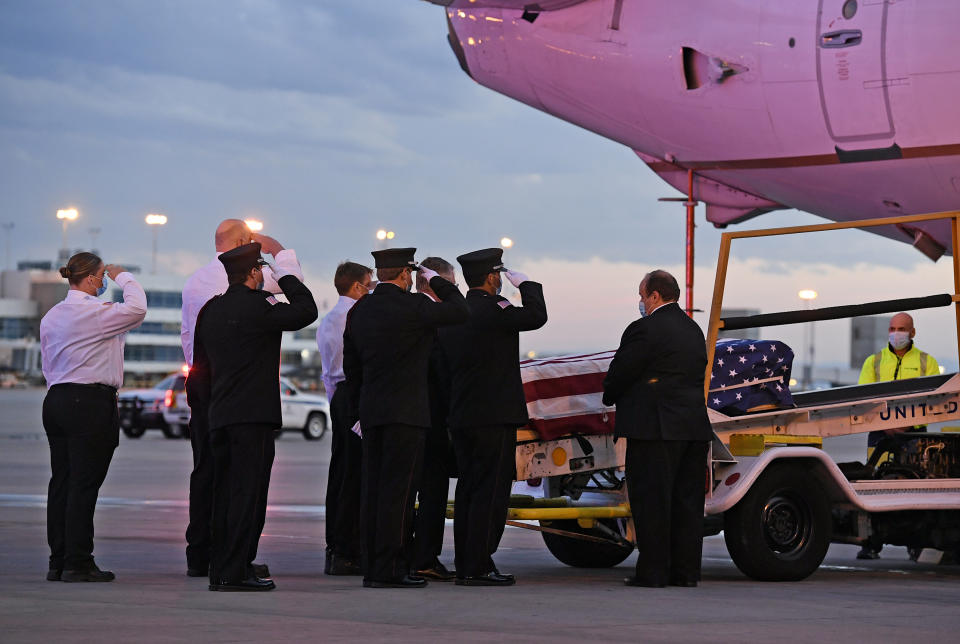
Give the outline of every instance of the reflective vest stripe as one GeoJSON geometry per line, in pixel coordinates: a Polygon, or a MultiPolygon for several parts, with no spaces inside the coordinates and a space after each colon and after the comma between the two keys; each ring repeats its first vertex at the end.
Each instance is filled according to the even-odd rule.
{"type": "MultiPolygon", "coordinates": [[[[874,361],[875,382],[881,382],[880,371],[880,366],[883,353],[882,351],[873,355],[874,361]]],[[[927,360],[928,354],[920,350],[920,375],[921,377],[926,375],[927,360]]]]}

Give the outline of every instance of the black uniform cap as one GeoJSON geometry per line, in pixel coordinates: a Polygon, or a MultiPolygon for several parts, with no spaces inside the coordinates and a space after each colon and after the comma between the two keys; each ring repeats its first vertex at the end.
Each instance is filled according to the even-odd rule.
{"type": "Polygon", "coordinates": [[[489,248],[471,252],[458,256],[456,260],[460,263],[463,272],[465,276],[479,276],[503,270],[504,266],[502,262],[502,257],[503,249],[499,248],[489,248]]]}
{"type": "Polygon", "coordinates": [[[257,242],[251,242],[220,254],[219,258],[228,274],[245,273],[256,266],[266,264],[261,255],[261,244],[257,242]]]}
{"type": "Polygon", "coordinates": [[[371,252],[374,258],[376,268],[403,268],[405,267],[416,268],[416,263],[413,259],[417,248],[391,248],[371,252]]]}

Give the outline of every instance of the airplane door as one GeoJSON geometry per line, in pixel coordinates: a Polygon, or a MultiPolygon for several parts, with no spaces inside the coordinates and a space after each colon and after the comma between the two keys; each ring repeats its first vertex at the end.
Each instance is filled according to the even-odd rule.
{"type": "Polygon", "coordinates": [[[847,141],[892,138],[894,130],[889,108],[886,81],[885,48],[887,0],[820,0],[818,20],[817,72],[824,115],[828,132],[835,141],[847,141]]]}

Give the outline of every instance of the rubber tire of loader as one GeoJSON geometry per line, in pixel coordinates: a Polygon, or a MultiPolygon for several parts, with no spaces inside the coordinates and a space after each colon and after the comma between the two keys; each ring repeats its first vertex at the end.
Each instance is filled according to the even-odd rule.
{"type": "MultiPolygon", "coordinates": [[[[620,564],[633,552],[634,548],[618,545],[613,543],[605,544],[542,532],[544,542],[548,549],[558,560],[567,565],[580,568],[608,568],[620,564]]],[[[604,533],[594,528],[587,529],[580,527],[576,520],[540,521],[541,526],[605,538],[609,538],[604,533]]],[[[616,520],[600,519],[603,524],[615,532],[619,531],[616,520]]]]}
{"type": "Polygon", "coordinates": [[[744,497],[724,515],[724,538],[731,557],[738,568],[747,576],[762,581],[795,581],[804,579],[813,573],[823,561],[830,543],[832,527],[831,509],[823,487],[806,466],[800,463],[772,463],[761,475],[744,497]]]}

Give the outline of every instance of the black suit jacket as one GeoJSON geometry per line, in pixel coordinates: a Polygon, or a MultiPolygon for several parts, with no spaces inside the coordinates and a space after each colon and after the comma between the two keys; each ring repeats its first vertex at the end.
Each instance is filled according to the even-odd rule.
{"type": "Polygon", "coordinates": [[[448,418],[450,405],[451,377],[447,357],[442,345],[439,341],[438,332],[435,333],[428,364],[428,387],[430,400],[431,418],[431,426],[438,430],[446,430],[448,426],[448,418]]]}
{"type": "Polygon", "coordinates": [[[651,315],[636,320],[627,327],[605,378],[603,402],[607,405],[616,404],[615,436],[646,440],[711,440],[712,432],[706,410],[703,388],[707,361],[704,336],[699,326],[673,302],[655,310],[651,315]]]}
{"type": "Polygon", "coordinates": [[[430,280],[430,287],[441,301],[435,302],[421,294],[410,293],[391,283],[380,283],[372,293],[358,301],[349,312],[344,335],[344,371],[346,378],[359,392],[359,417],[362,428],[391,424],[402,424],[427,428],[431,426],[431,412],[428,382],[428,365],[437,327],[465,322],[469,313],[463,296],[453,284],[438,276],[430,280]]]}
{"type": "Polygon", "coordinates": [[[547,315],[541,284],[526,280],[519,287],[523,307],[513,307],[505,297],[491,295],[480,289],[471,289],[466,297],[471,314],[470,319],[466,324],[441,330],[439,334],[453,377],[449,426],[454,429],[495,425],[521,426],[529,422],[519,367],[519,332],[538,329],[546,323],[547,315]]]}
{"type": "Polygon", "coordinates": [[[242,284],[230,286],[225,293],[210,300],[199,313],[195,335],[194,364],[186,383],[188,397],[193,408],[209,401],[210,429],[237,424],[253,423],[280,427],[282,422],[279,388],[280,348],[282,332],[299,330],[317,319],[318,311],[311,292],[293,275],[279,278],[278,283],[290,303],[270,303],[268,292],[251,289],[242,284]]]}

